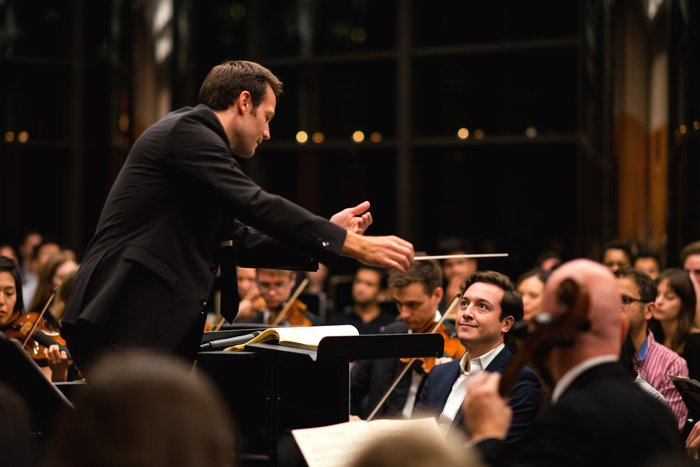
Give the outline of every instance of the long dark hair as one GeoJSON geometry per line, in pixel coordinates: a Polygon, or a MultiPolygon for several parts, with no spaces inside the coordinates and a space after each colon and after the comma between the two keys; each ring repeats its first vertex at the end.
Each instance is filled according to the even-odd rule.
{"type": "Polygon", "coordinates": [[[14,280],[15,286],[16,302],[13,311],[19,311],[20,313],[24,313],[24,308],[22,290],[22,283],[20,273],[17,264],[10,258],[4,256],[0,256],[0,272],[6,272],[12,275],[14,280]]]}

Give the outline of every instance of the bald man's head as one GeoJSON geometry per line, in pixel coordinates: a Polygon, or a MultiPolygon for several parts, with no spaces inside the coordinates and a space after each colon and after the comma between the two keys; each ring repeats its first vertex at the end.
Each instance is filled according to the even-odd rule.
{"type": "Polygon", "coordinates": [[[560,375],[570,367],[594,357],[605,355],[619,355],[620,350],[621,310],[621,298],[615,277],[609,269],[599,263],[584,259],[579,259],[565,263],[555,270],[546,282],[543,298],[543,310],[554,315],[563,312],[561,304],[557,303],[557,292],[560,285],[565,279],[571,279],[585,287],[589,295],[588,318],[591,324],[589,330],[577,333],[572,347],[555,348],[553,352],[560,353],[554,360],[560,367],[554,373],[560,375]]]}

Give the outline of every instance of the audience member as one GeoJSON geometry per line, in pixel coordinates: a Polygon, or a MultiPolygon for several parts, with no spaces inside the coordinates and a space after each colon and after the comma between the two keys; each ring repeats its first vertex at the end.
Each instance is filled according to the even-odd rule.
{"type": "Polygon", "coordinates": [[[622,324],[621,301],[618,285],[608,268],[588,260],[575,260],[558,267],[548,279],[544,294],[543,307],[553,319],[549,327],[569,322],[562,318],[573,310],[586,312],[588,325],[554,333],[555,340],[544,342],[532,354],[537,357],[534,363],[541,372],[549,374],[555,383],[551,404],[536,420],[515,451],[503,449],[512,411],[507,402],[498,393],[500,378],[499,373],[483,373],[470,380],[464,408],[466,421],[473,441],[490,465],[585,466],[604,466],[639,465],[683,451],[676,422],[668,407],[644,392],[631,381],[618,361],[620,352],[622,324]],[[565,281],[573,281],[579,285],[579,294],[585,292],[589,300],[578,300],[559,289],[565,281]]]}
{"type": "MultiPolygon", "coordinates": [[[[639,387],[652,396],[667,405],[668,403],[662,394],[638,374],[637,370],[638,362],[637,353],[632,342],[629,332],[626,332],[621,349],[620,361],[627,373],[639,387]]],[[[623,314],[623,320],[627,317],[623,314]]]]}
{"type": "MultiPolygon", "coordinates": [[[[28,311],[33,311],[40,312],[44,307],[53,293],[62,284],[64,279],[69,273],[74,273],[78,268],[78,264],[68,255],[61,252],[51,255],[39,271],[39,278],[35,294],[28,311]]],[[[49,307],[49,316],[45,316],[56,328],[58,323],[55,319],[56,313],[52,311],[52,307],[49,307]]],[[[53,300],[52,305],[56,302],[53,300]]]]}
{"type": "Polygon", "coordinates": [[[19,260],[17,255],[13,247],[8,243],[2,243],[4,244],[0,244],[0,256],[3,256],[12,259],[19,267],[19,260]]]}
{"type": "Polygon", "coordinates": [[[688,271],[700,282],[700,240],[688,244],[681,250],[681,264],[684,269],[688,271]]]}
{"type": "Polygon", "coordinates": [[[657,279],[662,269],[660,259],[656,254],[646,251],[642,251],[635,257],[633,268],[648,274],[653,280],[657,279]]]}
{"type": "Polygon", "coordinates": [[[190,374],[190,367],[172,358],[156,354],[128,351],[121,354],[111,354],[99,360],[90,375],[89,383],[77,401],[77,410],[65,413],[59,420],[44,463],[48,467],[191,467],[234,466],[234,435],[228,409],[215,388],[202,374],[190,374]]]}
{"type": "Polygon", "coordinates": [[[687,409],[680,395],[667,375],[688,376],[688,368],[685,360],[676,353],[655,341],[654,333],[648,330],[647,321],[653,316],[657,291],[656,283],[645,273],[631,268],[620,268],[615,273],[621,297],[623,314],[626,315],[629,326],[629,336],[636,353],[634,369],[640,377],[661,393],[671,409],[678,423],[679,429],[683,429],[687,420],[687,409]]]}
{"type": "Polygon", "coordinates": [[[384,274],[382,269],[366,266],[360,266],[355,274],[352,287],[352,296],[353,304],[346,307],[341,314],[336,315],[329,320],[329,324],[334,325],[350,324],[356,327],[360,334],[378,334],[384,326],[395,321],[395,317],[382,310],[379,303],[379,295],[383,288],[384,274]]]}
{"type": "Polygon", "coordinates": [[[696,310],[696,297],[693,284],[687,271],[676,268],[671,268],[663,271],[658,280],[658,291],[655,303],[654,318],[659,323],[662,334],[660,341],[667,347],[679,354],[686,360],[690,377],[695,379],[700,378],[700,330],[694,325],[696,310]]]}
{"type": "Polygon", "coordinates": [[[30,263],[31,267],[28,271],[33,271],[32,282],[25,282],[23,286],[23,294],[25,302],[25,308],[29,309],[34,302],[34,297],[39,286],[41,270],[48,262],[52,256],[61,252],[61,246],[57,241],[49,237],[44,237],[42,241],[33,248],[30,263]]]}
{"type": "Polygon", "coordinates": [[[22,279],[22,285],[24,301],[23,308],[28,308],[30,304],[37,286],[38,278],[38,270],[34,260],[34,250],[42,241],[42,236],[38,231],[30,230],[25,235],[19,247],[20,258],[20,262],[19,266],[22,279]]]}
{"type": "Polygon", "coordinates": [[[632,267],[632,254],[629,246],[626,244],[617,240],[612,240],[605,245],[601,262],[612,271],[614,272],[621,267],[632,267]]]}
{"type": "Polygon", "coordinates": [[[524,309],[523,320],[528,321],[541,311],[542,296],[545,282],[549,274],[548,271],[542,268],[535,268],[526,272],[520,276],[517,282],[516,287],[522,298],[524,309]]]}
{"type": "MultiPolygon", "coordinates": [[[[399,320],[384,327],[383,333],[391,334],[431,332],[441,315],[437,309],[443,296],[441,270],[439,265],[432,261],[417,261],[403,273],[391,271],[387,280],[397,307],[399,320]]],[[[397,359],[358,360],[353,366],[351,373],[351,389],[352,413],[364,419],[378,403],[385,392],[406,364],[397,359]]],[[[402,378],[376,414],[378,418],[396,417],[411,418],[419,387],[425,376],[425,372],[420,368],[414,367],[402,378]]],[[[457,334],[449,322],[444,324],[446,330],[453,338],[457,334]]],[[[454,359],[462,358],[464,351],[462,347],[454,359]]]]}
{"type": "Polygon", "coordinates": [[[561,264],[562,260],[561,255],[557,252],[553,250],[546,250],[539,255],[536,261],[536,266],[546,271],[550,272],[561,264]]]}
{"type": "MultiPolygon", "coordinates": [[[[415,410],[418,414],[425,412],[439,414],[439,424],[444,427],[456,426],[464,430],[461,407],[467,390],[467,381],[483,371],[502,372],[513,356],[505,344],[506,336],[514,324],[523,318],[523,300],[508,277],[495,271],[471,273],[462,288],[462,295],[456,321],[457,335],[468,351],[461,359],[437,366],[430,371],[420,392],[415,410]]],[[[513,417],[506,442],[514,445],[525,433],[534,419],[539,409],[541,386],[536,375],[527,366],[510,394],[510,403],[513,410],[513,417]]]]}

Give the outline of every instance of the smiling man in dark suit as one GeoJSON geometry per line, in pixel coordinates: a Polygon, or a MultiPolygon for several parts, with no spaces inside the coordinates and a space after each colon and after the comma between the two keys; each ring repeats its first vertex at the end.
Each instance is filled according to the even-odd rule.
{"type": "Polygon", "coordinates": [[[283,83],[259,63],[231,61],[213,67],[199,91],[199,105],[175,110],[145,131],[136,141],[106,200],[94,237],[87,248],[64,319],[64,331],[71,353],[83,370],[98,353],[134,347],[148,347],[194,359],[204,325],[204,309],[211,292],[219,262],[218,253],[222,241],[230,244],[234,259],[226,271],[235,266],[314,269],[317,261],[330,261],[342,255],[385,267],[405,270],[413,260],[413,245],[395,236],[370,237],[361,235],[372,220],[368,201],[342,211],[328,221],[279,196],[264,191],[244,173],[234,156],[251,158],[260,144],[270,138],[270,124],[283,83]]]}
{"type": "MultiPolygon", "coordinates": [[[[435,366],[429,374],[421,390],[415,409],[415,413],[428,412],[438,415],[438,421],[444,428],[455,426],[464,429],[461,407],[466,393],[466,386],[468,379],[483,371],[502,372],[513,356],[505,344],[505,337],[515,323],[523,318],[523,303],[511,280],[506,276],[494,271],[473,272],[462,285],[460,306],[457,312],[456,327],[458,337],[468,350],[463,359],[435,366]]],[[[521,438],[538,412],[541,392],[541,386],[537,376],[527,367],[510,394],[510,401],[513,411],[513,418],[508,434],[508,443],[515,443],[521,438]]]]}

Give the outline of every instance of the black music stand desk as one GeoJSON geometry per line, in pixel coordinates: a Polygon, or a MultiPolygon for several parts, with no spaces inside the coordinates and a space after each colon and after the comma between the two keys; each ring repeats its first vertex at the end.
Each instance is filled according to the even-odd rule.
{"type": "MultiPolygon", "coordinates": [[[[239,433],[242,438],[240,463],[244,466],[263,465],[278,466],[280,439],[289,436],[290,430],[347,422],[350,414],[350,361],[361,359],[413,357],[440,357],[443,351],[443,338],[438,334],[379,334],[352,336],[329,336],[322,339],[317,350],[308,350],[267,343],[254,344],[246,347],[245,351],[233,352],[215,351],[198,353],[198,369],[213,379],[227,401],[239,433]]],[[[230,337],[230,332],[225,332],[219,338],[230,337]]],[[[213,340],[214,336],[207,336],[206,340],[213,340]]]]}

